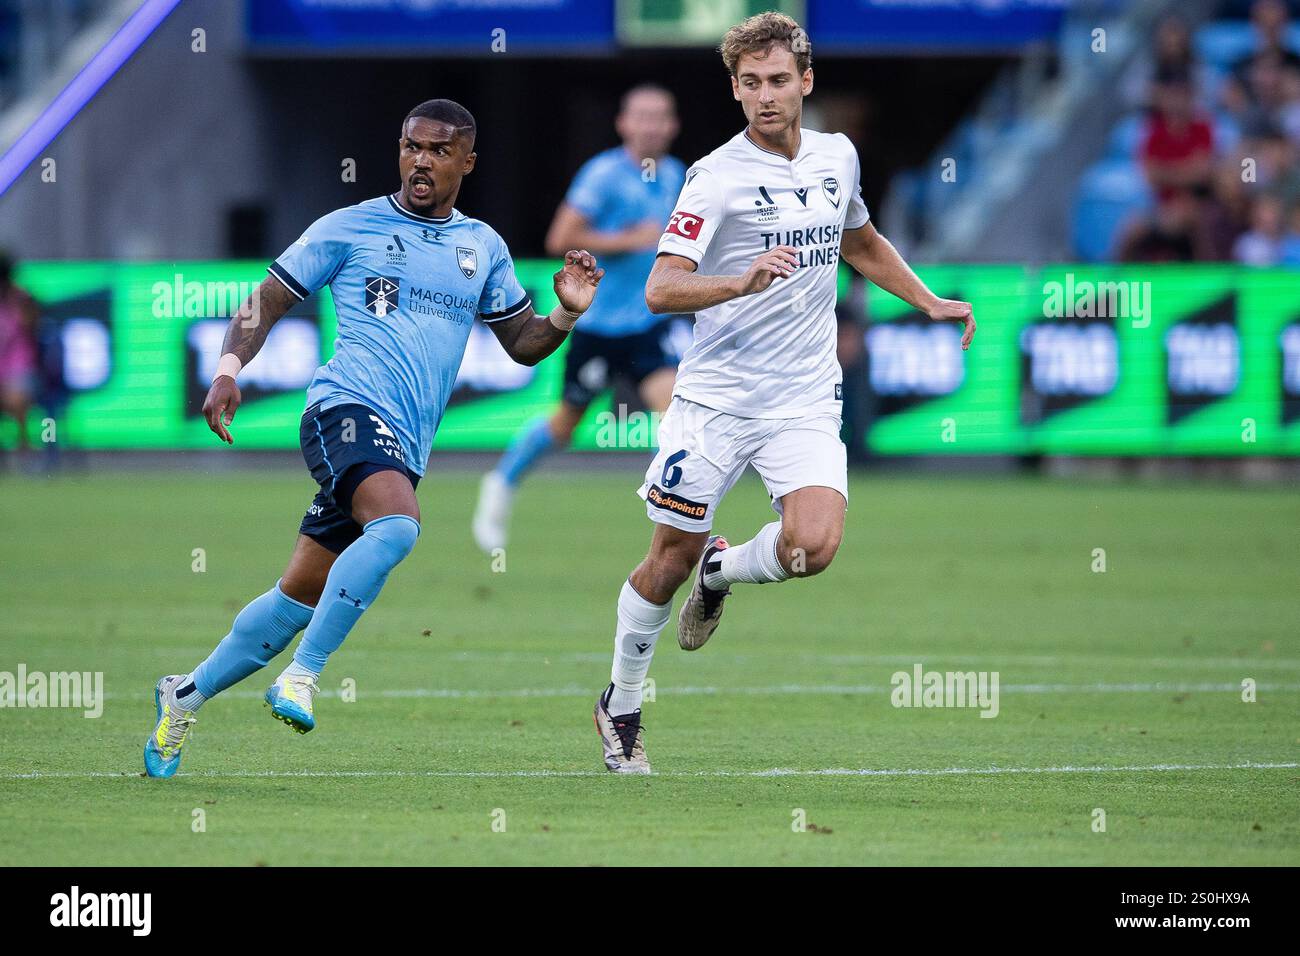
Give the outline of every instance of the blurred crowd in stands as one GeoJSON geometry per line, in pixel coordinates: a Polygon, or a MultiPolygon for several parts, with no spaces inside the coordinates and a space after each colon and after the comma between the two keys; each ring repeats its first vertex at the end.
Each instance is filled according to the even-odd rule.
{"type": "Polygon", "coordinates": [[[1111,257],[1128,262],[1233,261],[1253,266],[1300,266],[1300,62],[1285,0],[1256,0],[1250,8],[1251,49],[1231,62],[1206,62],[1197,49],[1230,50],[1230,44],[1214,44],[1212,32],[1198,45],[1187,22],[1175,15],[1162,21],[1156,32],[1152,54],[1125,81],[1125,95],[1146,114],[1135,130],[1134,155],[1149,191],[1141,212],[1133,213],[1115,238],[1111,257]]]}

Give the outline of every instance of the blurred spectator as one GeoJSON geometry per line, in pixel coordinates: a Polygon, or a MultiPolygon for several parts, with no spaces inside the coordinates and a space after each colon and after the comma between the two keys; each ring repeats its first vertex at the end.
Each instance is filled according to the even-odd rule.
{"type": "Polygon", "coordinates": [[[1121,82],[1123,99],[1132,109],[1147,109],[1152,107],[1151,97],[1156,76],[1180,73],[1190,79],[1198,99],[1198,106],[1207,107],[1209,102],[1200,100],[1211,88],[1212,71],[1196,57],[1192,42],[1192,34],[1187,20],[1178,14],[1170,14],[1162,18],[1157,25],[1151,50],[1147,55],[1137,57],[1121,82]]]}
{"type": "Polygon", "coordinates": [[[1289,69],[1284,72],[1283,81],[1283,104],[1279,112],[1279,122],[1285,134],[1294,143],[1300,143],[1300,70],[1293,70],[1289,69]]]}
{"type": "Polygon", "coordinates": [[[1279,54],[1271,53],[1253,59],[1249,64],[1245,76],[1247,95],[1234,111],[1237,122],[1242,128],[1275,127],[1285,132],[1288,128],[1300,130],[1300,100],[1297,96],[1297,84],[1300,80],[1300,69],[1288,66],[1279,54]]]}
{"type": "MultiPolygon", "coordinates": [[[[65,377],[65,354],[62,335],[63,323],[57,319],[44,314],[37,325],[36,337],[38,352],[38,362],[36,400],[49,418],[60,422],[60,429],[66,429],[67,425],[61,423],[70,398],[70,390],[65,377]]],[[[46,441],[44,445],[44,466],[48,473],[56,470],[62,465],[61,441],[46,441]]]]}
{"type": "Polygon", "coordinates": [[[1210,197],[1202,204],[1197,245],[1197,258],[1206,261],[1228,261],[1232,259],[1236,242],[1249,225],[1251,202],[1239,168],[1234,162],[1225,162],[1216,169],[1210,197]]]}
{"type": "Polygon", "coordinates": [[[1119,243],[1119,261],[1134,263],[1187,262],[1197,259],[1198,200],[1187,190],[1173,190],[1160,199],[1153,214],[1137,221],[1130,226],[1119,243]]]}
{"type": "Polygon", "coordinates": [[[1286,47],[1286,35],[1289,25],[1289,14],[1285,0],[1256,0],[1251,9],[1251,20],[1256,36],[1256,49],[1233,66],[1231,75],[1224,91],[1225,104],[1231,112],[1240,116],[1253,106],[1259,105],[1256,98],[1262,91],[1259,84],[1266,86],[1273,81],[1272,73],[1280,74],[1284,71],[1300,71],[1300,55],[1286,47]]]}
{"type": "Polygon", "coordinates": [[[13,263],[7,253],[0,251],[0,413],[13,418],[18,425],[17,442],[20,451],[28,448],[27,420],[34,390],[37,365],[37,350],[35,334],[38,315],[35,300],[12,281],[13,263]]]}
{"type": "Polygon", "coordinates": [[[1157,76],[1153,94],[1153,108],[1140,149],[1140,157],[1144,171],[1158,198],[1164,201],[1177,192],[1207,193],[1211,179],[1214,150],[1213,130],[1209,121],[1196,111],[1190,79],[1184,70],[1171,68],[1157,76]]]}
{"type": "Polygon", "coordinates": [[[1253,170],[1251,180],[1259,191],[1285,191],[1292,188],[1291,181],[1297,171],[1297,159],[1300,152],[1275,124],[1260,121],[1244,130],[1239,152],[1234,164],[1241,170],[1245,161],[1247,166],[1253,170]]]}
{"type": "Polygon", "coordinates": [[[1278,53],[1286,57],[1291,66],[1300,68],[1300,54],[1287,48],[1287,34],[1289,27],[1290,14],[1286,0],[1256,0],[1251,5],[1250,18],[1257,45],[1254,53],[1244,58],[1237,66],[1242,67],[1254,56],[1278,53]]]}
{"type": "Polygon", "coordinates": [[[1300,236],[1287,228],[1285,205],[1281,197],[1273,194],[1264,194],[1255,200],[1252,208],[1251,228],[1238,239],[1234,247],[1233,256],[1237,261],[1250,266],[1264,267],[1281,265],[1300,266],[1300,236]]]}

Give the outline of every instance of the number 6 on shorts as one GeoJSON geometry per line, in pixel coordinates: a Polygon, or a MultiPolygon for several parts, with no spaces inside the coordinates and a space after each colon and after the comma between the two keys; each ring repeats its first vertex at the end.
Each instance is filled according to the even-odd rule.
{"type": "Polygon", "coordinates": [[[688,451],[680,450],[670,456],[665,462],[661,478],[661,484],[663,488],[670,489],[679,483],[682,478],[682,469],[677,465],[689,455],[688,451]]]}

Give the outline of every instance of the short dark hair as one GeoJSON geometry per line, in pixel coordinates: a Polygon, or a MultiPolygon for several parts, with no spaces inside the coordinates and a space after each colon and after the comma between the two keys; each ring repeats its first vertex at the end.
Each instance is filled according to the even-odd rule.
{"type": "Polygon", "coordinates": [[[468,136],[471,147],[476,137],[476,124],[473,116],[465,107],[449,99],[432,99],[420,103],[409,112],[403,122],[403,130],[411,118],[426,118],[445,123],[454,127],[458,133],[468,136]]]}
{"type": "Polygon", "coordinates": [[[619,113],[625,112],[631,99],[640,94],[648,93],[665,97],[675,109],[676,103],[674,95],[665,87],[656,83],[648,82],[643,82],[632,87],[624,92],[620,100],[619,113]]]}

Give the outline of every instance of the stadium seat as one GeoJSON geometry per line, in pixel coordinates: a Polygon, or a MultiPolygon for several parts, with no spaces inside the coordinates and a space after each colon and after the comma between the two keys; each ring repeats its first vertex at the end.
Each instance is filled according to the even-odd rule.
{"type": "Polygon", "coordinates": [[[1136,214],[1151,207],[1153,199],[1140,167],[1134,160],[1107,159],[1090,166],[1081,178],[1075,203],[1072,227],[1073,244],[1077,255],[1084,261],[1094,262],[1104,261],[1111,257],[1120,230],[1136,214]]]}
{"type": "Polygon", "coordinates": [[[1240,141],[1241,137],[1240,126],[1236,119],[1226,112],[1220,111],[1213,116],[1214,147],[1216,153],[1222,156],[1232,152],[1240,141]]]}
{"type": "Polygon", "coordinates": [[[1135,112],[1127,115],[1116,124],[1109,135],[1104,160],[1131,160],[1136,157],[1142,140],[1146,117],[1142,112],[1135,112]]]}
{"type": "Polygon", "coordinates": [[[1256,40],[1250,24],[1244,21],[1220,21],[1204,25],[1196,31],[1194,42],[1195,49],[1201,59],[1220,70],[1226,70],[1255,49],[1256,40]]]}
{"type": "MultiPolygon", "coordinates": [[[[1256,37],[1250,24],[1243,20],[1223,20],[1204,25],[1195,32],[1194,45],[1197,54],[1205,62],[1222,71],[1227,71],[1237,62],[1253,51],[1256,46],[1256,37]]],[[[1287,45],[1292,51],[1300,52],[1300,23],[1292,23],[1287,34],[1287,45]]]]}

